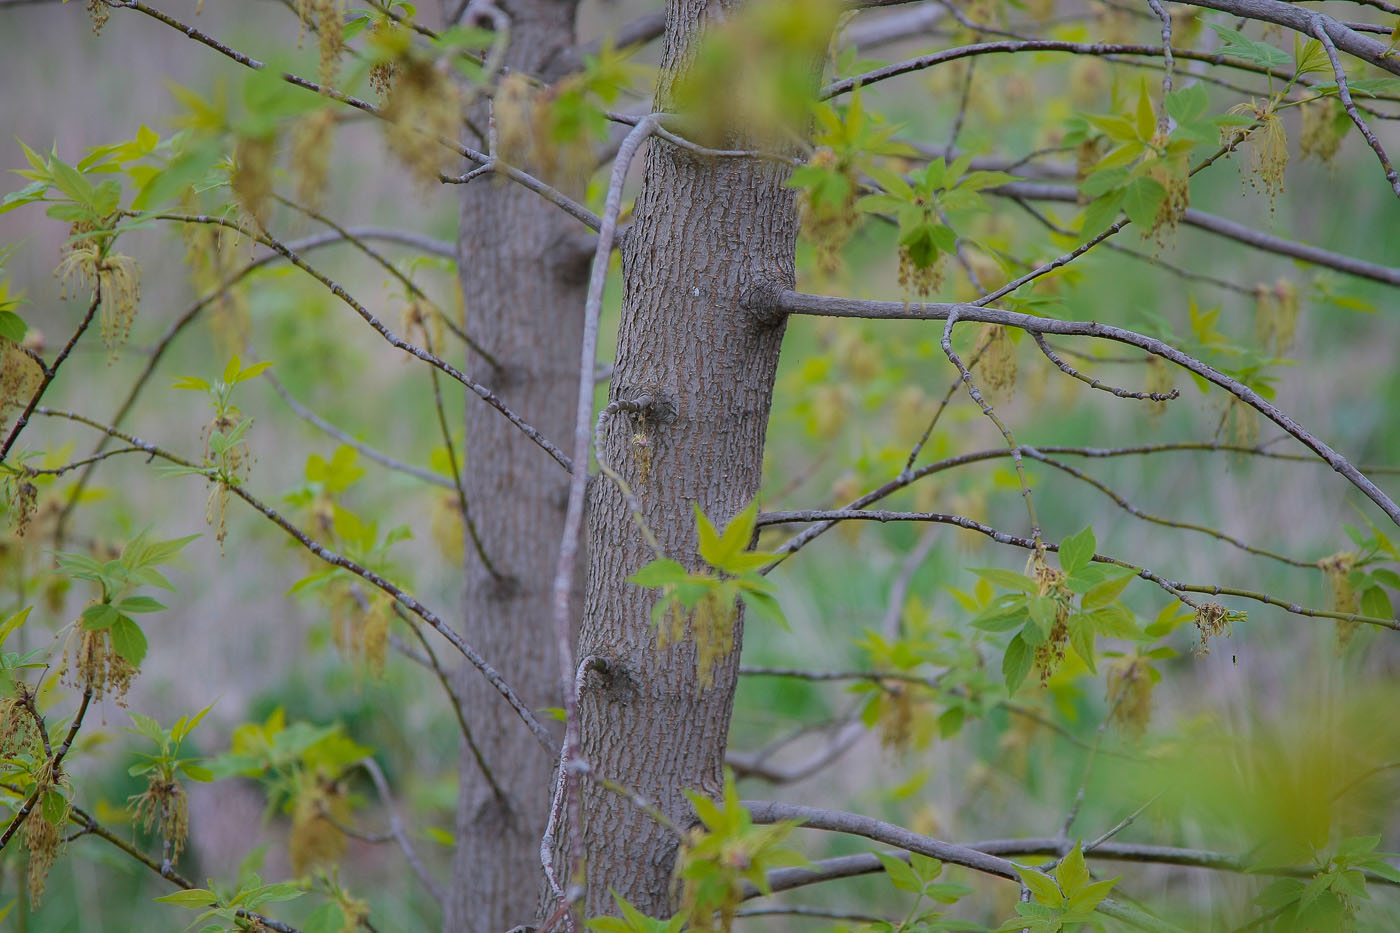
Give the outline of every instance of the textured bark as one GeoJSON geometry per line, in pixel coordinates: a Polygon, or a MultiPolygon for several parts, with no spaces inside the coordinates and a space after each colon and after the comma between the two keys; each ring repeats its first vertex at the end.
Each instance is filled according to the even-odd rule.
{"type": "MultiPolygon", "coordinates": [[[[655,139],[648,148],[643,186],[635,204],[635,221],[622,246],[624,299],[610,400],[651,395],[658,403],[648,415],[615,415],[604,427],[601,454],[632,486],[646,521],[669,557],[698,568],[692,502],[722,526],[758,491],[764,438],[783,329],[781,322],[759,322],[740,307],[747,292],[792,283],[796,223],[791,192],[781,187],[787,171],[768,162],[700,158],[655,139]]],[[[683,827],[695,818],[682,790],[720,791],[743,619],[736,615],[735,651],[716,665],[713,686],[700,690],[692,640],[659,651],[650,615],[657,593],[625,582],[628,576],[653,558],[615,483],[599,478],[590,492],[589,567],[578,657],[606,660],[606,671],[586,676],[579,701],[584,755],[596,773],[641,792],[683,827]]],[[[673,908],[670,885],[676,838],[627,801],[584,781],[584,832],[588,856],[586,914],[615,913],[610,889],[651,915],[666,916],[673,908]]],[[[711,1],[669,0],[664,70],[686,60],[711,1]]]]}
{"type": "MultiPolygon", "coordinates": [[[[512,409],[557,443],[569,437],[576,400],[587,256],[579,247],[584,228],[530,191],[488,178],[468,184],[461,196],[460,275],[466,306],[466,330],[502,364],[497,370],[471,355],[468,362],[512,409]]],[[[551,626],[551,582],[557,557],[567,493],[567,474],[496,411],[467,399],[465,493],[485,551],[502,577],[492,577],[467,541],[464,637],[496,665],[505,679],[535,708],[560,706],[559,664],[551,626]]],[[[462,748],[455,856],[445,911],[444,930],[497,933],[534,920],[543,881],[538,850],[547,817],[554,763],[501,698],[474,669],[466,669],[457,680],[465,718],[506,799],[497,798],[469,749],[462,748]]],[[[561,0],[519,0],[499,3],[512,19],[507,67],[536,72],[574,42],[574,3],[561,0]]]]}

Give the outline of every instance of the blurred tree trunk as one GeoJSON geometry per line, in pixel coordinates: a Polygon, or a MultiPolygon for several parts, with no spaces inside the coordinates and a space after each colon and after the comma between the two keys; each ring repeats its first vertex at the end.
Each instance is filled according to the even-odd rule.
{"type": "MultiPolygon", "coordinates": [[[[531,191],[488,177],[471,182],[461,193],[459,264],[467,332],[501,364],[495,369],[469,350],[468,369],[546,436],[561,443],[570,436],[576,404],[588,251],[585,229],[531,191]]],[[[551,590],[566,503],[568,477],[553,460],[491,408],[472,402],[466,406],[465,491],[482,547],[498,573],[493,575],[466,540],[464,637],[492,661],[528,704],[537,709],[560,706],[559,666],[551,620],[551,590]]],[[[462,749],[455,853],[444,918],[444,930],[499,933],[535,918],[542,881],[539,848],[546,821],[555,762],[474,668],[457,677],[463,714],[503,797],[494,791],[468,747],[462,749]]],[[[567,0],[515,0],[499,3],[512,20],[506,67],[537,75],[551,58],[574,44],[574,3],[567,0]]],[[[486,127],[484,106],[473,121],[486,127]]]]}
{"type": "MultiPolygon", "coordinates": [[[[793,287],[796,221],[792,192],[783,188],[787,167],[759,160],[703,158],[653,138],[648,147],[643,185],[635,204],[635,219],[622,245],[624,296],[610,401],[649,395],[658,401],[646,416],[617,415],[604,425],[601,456],[626,479],[640,502],[642,514],[668,556],[697,568],[694,503],[721,527],[753,498],[759,489],[763,446],[783,328],[782,322],[758,321],[740,305],[754,289],[793,287]]],[[[626,578],[653,558],[616,484],[601,478],[592,487],[588,528],[589,569],[577,657],[601,659],[607,667],[586,677],[580,702],[583,751],[594,772],[640,792],[683,827],[695,820],[684,788],[719,794],[738,664],[743,614],[735,616],[735,648],[713,668],[713,686],[701,689],[692,639],[659,651],[650,615],[658,592],[626,583],[626,578]]],[[[584,781],[584,830],[588,858],[586,916],[615,912],[610,889],[646,913],[664,917],[673,912],[670,887],[676,837],[626,800],[584,781]]],[[[725,5],[705,0],[670,0],[657,110],[666,108],[668,77],[689,60],[707,14],[725,5]]]]}

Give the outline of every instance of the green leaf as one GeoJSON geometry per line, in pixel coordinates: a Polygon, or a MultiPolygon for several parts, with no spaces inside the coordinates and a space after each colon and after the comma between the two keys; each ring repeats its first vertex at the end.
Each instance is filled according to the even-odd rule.
{"type": "Polygon", "coordinates": [[[1096,549],[1096,540],[1090,525],[1081,531],[1063,540],[1059,547],[1059,558],[1062,569],[1068,574],[1072,574],[1084,567],[1088,566],[1096,549]]]}
{"type": "Polygon", "coordinates": [[[1076,844],[1055,869],[1055,879],[1061,889],[1067,896],[1071,896],[1082,888],[1089,879],[1089,875],[1080,843],[1076,844]]]}
{"type": "Polygon", "coordinates": [[[1022,594],[1002,594],[969,622],[971,626],[983,631],[994,632],[1008,631],[1023,624],[1027,617],[1028,608],[1027,597],[1022,594]]]}
{"type": "Polygon", "coordinates": [[[717,566],[718,562],[722,557],[722,549],[720,536],[715,527],[696,502],[693,507],[695,516],[698,542],[698,550],[701,557],[712,566],[717,566]]]}
{"type": "Polygon", "coordinates": [[[1014,590],[1032,594],[1038,592],[1038,586],[1035,581],[1026,575],[998,568],[969,568],[974,574],[1000,588],[1014,590]]]}
{"type": "Polygon", "coordinates": [[[33,606],[27,606],[6,618],[3,623],[0,623],[0,646],[2,646],[8,637],[24,623],[32,610],[33,606]]]}
{"type": "Polygon", "coordinates": [[[755,500],[731,520],[726,526],[720,541],[720,561],[714,565],[725,570],[732,570],[729,566],[732,557],[741,553],[747,548],[753,536],[758,508],[755,500]]]}
{"type": "Polygon", "coordinates": [[[1094,633],[1108,637],[1134,639],[1141,637],[1134,615],[1120,604],[1100,608],[1082,616],[1094,633]]]}
{"type": "Polygon", "coordinates": [[[1248,62],[1271,68],[1286,68],[1292,64],[1292,57],[1282,50],[1263,42],[1257,42],[1246,37],[1242,33],[1215,23],[1207,23],[1220,37],[1224,43],[1221,50],[1224,54],[1238,58],[1248,62]]]}
{"type": "Polygon", "coordinates": [[[172,728],[172,736],[176,741],[180,741],[194,730],[206,715],[210,712],[217,701],[216,700],[200,710],[192,717],[187,720],[182,717],[181,721],[172,728]]]}
{"type": "Polygon", "coordinates": [[[115,604],[116,609],[125,613],[149,613],[163,610],[168,608],[149,596],[132,596],[124,599],[115,604]]]}
{"type": "Polygon", "coordinates": [[[49,167],[56,186],[65,194],[75,202],[89,208],[93,206],[95,191],[90,182],[75,168],[65,163],[55,155],[49,159],[49,167]]]}
{"type": "Polygon", "coordinates": [[[1364,590],[1361,595],[1360,606],[1362,613],[1369,616],[1385,618],[1393,618],[1394,612],[1390,599],[1383,589],[1377,586],[1372,586],[1364,590]]]}
{"type": "Polygon", "coordinates": [[[876,853],[877,857],[883,866],[892,884],[900,890],[918,893],[922,888],[924,883],[910,866],[901,859],[885,853],[876,853]]]}
{"type": "Polygon", "coordinates": [[[1140,83],[1140,91],[1135,114],[1135,129],[1139,140],[1146,142],[1150,141],[1156,133],[1157,123],[1147,86],[1147,82],[1144,78],[1140,83]]]}
{"type": "Polygon", "coordinates": [[[1142,176],[1132,180],[1124,188],[1123,210],[1134,223],[1149,228],[1153,226],[1162,203],[1166,195],[1166,189],[1153,178],[1142,176]]]}
{"type": "Polygon", "coordinates": [[[345,923],[343,911],[338,904],[332,902],[323,904],[311,913],[301,925],[302,933],[341,933],[345,923]]]}
{"type": "Polygon", "coordinates": [[[1086,912],[1091,910],[1106,898],[1119,879],[1115,878],[1088,884],[1067,898],[1066,907],[1070,910],[1076,912],[1086,912]]]}
{"type": "Polygon", "coordinates": [[[751,617],[775,624],[786,630],[789,626],[784,613],[778,600],[771,594],[741,587],[739,594],[750,612],[751,617]]]}
{"type": "Polygon", "coordinates": [[[1017,635],[1009,644],[1003,659],[1002,670],[1009,696],[1014,695],[1029,673],[1033,658],[1033,649],[1025,640],[1022,635],[1017,635]]]}
{"type": "Polygon", "coordinates": [[[49,186],[46,181],[36,181],[16,191],[6,194],[0,201],[0,214],[6,213],[26,204],[41,200],[49,186]]]}
{"type": "Polygon", "coordinates": [[[1167,113],[1179,124],[1190,123],[1205,114],[1209,107],[1209,97],[1203,85],[1198,83],[1175,91],[1167,95],[1165,101],[1167,113]]]}
{"type": "Polygon", "coordinates": [[[1094,649],[1095,635],[1093,628],[1081,617],[1073,617],[1069,626],[1070,644],[1074,651],[1084,662],[1091,672],[1096,674],[1095,653],[1094,649]]]}
{"type": "Polygon", "coordinates": [[[187,145],[159,171],[145,182],[131,203],[131,210],[142,211],[156,208],[180,196],[189,188],[205,179],[224,155],[223,145],[217,136],[207,136],[187,145]]]}
{"type": "Polygon", "coordinates": [[[122,617],[119,611],[109,603],[98,603],[84,609],[80,616],[84,630],[91,631],[100,631],[110,628],[118,622],[122,617]]]}
{"type": "Polygon", "coordinates": [[[1064,902],[1064,898],[1054,880],[1038,870],[1016,866],[1016,870],[1026,888],[1030,890],[1036,901],[1041,904],[1052,907],[1060,907],[1064,902]]]}
{"type": "Polygon", "coordinates": [[[1138,141],[1138,132],[1134,122],[1125,117],[1116,115],[1105,115],[1085,114],[1084,118],[1096,129],[1111,139],[1123,142],[1138,141]]]}
{"type": "Polygon", "coordinates": [[[169,562],[171,558],[191,542],[201,536],[196,534],[168,540],[155,542],[148,544],[135,559],[134,567],[147,567],[161,565],[169,562]]]}
{"type": "Polygon", "coordinates": [[[217,902],[217,898],[213,892],[203,889],[194,888],[175,892],[154,899],[158,902],[174,904],[189,909],[201,909],[217,902]]]}
{"type": "Polygon", "coordinates": [[[233,379],[228,381],[232,384],[239,383],[253,379],[274,365],[274,361],[261,361],[239,370],[233,379]]]}
{"type": "Polygon", "coordinates": [[[1120,188],[1098,198],[1088,205],[1082,215],[1079,230],[1079,241],[1082,243],[1100,234],[1116,220],[1124,201],[1124,193],[1120,188]]]}
{"type": "Polygon", "coordinates": [[[27,326],[23,318],[11,311],[0,311],[0,337],[16,342],[22,341],[27,330],[27,326]]]}
{"type": "Polygon", "coordinates": [[[645,587],[655,588],[683,581],[688,575],[687,571],[679,562],[666,558],[660,558],[652,561],[641,568],[628,578],[629,582],[645,587]]]}
{"type": "Polygon", "coordinates": [[[140,626],[128,617],[120,616],[111,629],[113,648],[116,653],[133,665],[139,667],[147,652],[148,642],[140,626]]]}
{"type": "Polygon", "coordinates": [[[67,815],[69,809],[67,800],[62,794],[55,790],[49,790],[42,795],[41,802],[41,815],[45,821],[54,826],[60,825],[67,815]]]}
{"type": "Polygon", "coordinates": [[[1090,610],[1105,606],[1115,601],[1132,580],[1136,578],[1136,574],[1130,572],[1116,579],[1111,579],[1093,586],[1082,596],[1081,605],[1084,610],[1090,610]]]}
{"type": "Polygon", "coordinates": [[[303,888],[296,884],[284,882],[264,886],[243,896],[240,900],[252,907],[256,907],[266,903],[288,901],[302,896],[305,892],[303,888]]]}
{"type": "Polygon", "coordinates": [[[1060,607],[1058,601],[1052,596],[1028,596],[1026,601],[1031,619],[1035,622],[1043,636],[1048,636],[1054,627],[1059,615],[1060,607]]]}

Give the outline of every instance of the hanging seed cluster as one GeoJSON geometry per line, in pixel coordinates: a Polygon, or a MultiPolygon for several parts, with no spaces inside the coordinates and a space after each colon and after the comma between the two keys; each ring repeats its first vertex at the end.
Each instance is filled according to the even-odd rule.
{"type": "Polygon", "coordinates": [[[1284,356],[1293,347],[1300,309],[1300,303],[1297,287],[1287,280],[1281,279],[1272,285],[1260,284],[1255,287],[1255,324],[1256,336],[1261,347],[1277,356],[1284,356]]]}
{"type": "Polygon", "coordinates": [[[992,400],[1004,400],[1010,397],[1015,388],[1018,372],[1018,367],[1015,347],[1006,327],[999,325],[985,325],[979,343],[985,347],[975,368],[984,393],[992,400]]]}
{"type": "Polygon", "coordinates": [[[1137,656],[1120,659],[1107,670],[1105,698],[1111,709],[1110,721],[1127,734],[1138,739],[1144,734],[1151,717],[1155,670],[1145,661],[1137,656]]]}
{"type": "Polygon", "coordinates": [[[1303,103],[1299,107],[1301,115],[1301,125],[1299,145],[1302,158],[1315,158],[1324,163],[1330,163],[1334,158],[1351,123],[1342,103],[1333,97],[1303,103]]]}
{"type": "Polygon", "coordinates": [[[341,823],[347,822],[350,814],[350,803],[345,789],[339,782],[317,778],[307,778],[294,800],[288,853],[293,873],[296,877],[304,877],[312,868],[337,862],[343,855],[347,847],[347,837],[328,816],[341,823]]]}
{"type": "Polygon", "coordinates": [[[148,833],[153,830],[168,848],[168,857],[172,863],[176,862],[183,851],[188,837],[189,825],[188,798],[178,781],[164,778],[157,772],[152,772],[148,777],[148,784],[145,792],[130,797],[128,805],[133,821],[148,833]]]}
{"type": "Polygon", "coordinates": [[[80,620],[75,625],[75,631],[67,641],[60,669],[60,681],[79,689],[91,689],[94,702],[110,697],[120,706],[125,706],[125,698],[137,670],[128,660],[115,651],[109,630],[90,631],[83,628],[80,620]]]}
{"type": "Polygon", "coordinates": [[[62,284],[62,297],[66,298],[70,285],[84,290],[96,286],[100,293],[99,321],[102,341],[113,356],[128,337],[140,298],[140,268],[132,258],[115,252],[103,252],[94,240],[75,241],[64,255],[55,273],[62,284]]]}
{"type": "MultiPolygon", "coordinates": [[[[1329,594],[1329,609],[1337,613],[1352,614],[1359,612],[1359,597],[1351,582],[1350,575],[1355,566],[1357,554],[1348,552],[1340,552],[1318,561],[1318,566],[1323,571],[1329,594]]],[[[1336,634],[1339,645],[1346,646],[1361,623],[1353,619],[1335,621],[1336,634]]]]}
{"type": "Polygon", "coordinates": [[[1260,125],[1246,130],[1227,128],[1222,131],[1222,141],[1248,145],[1250,154],[1248,165],[1247,178],[1250,185],[1268,196],[1271,207],[1284,187],[1284,174],[1288,159],[1286,130],[1272,100],[1253,99],[1250,103],[1236,105],[1228,112],[1252,117],[1260,125]]]}
{"type": "Polygon", "coordinates": [[[1049,566],[1045,559],[1043,550],[1037,550],[1031,560],[1030,576],[1036,581],[1038,596],[1054,598],[1056,605],[1055,619],[1050,632],[1034,650],[1034,665],[1039,674],[1042,686],[1047,685],[1050,678],[1065,659],[1069,642],[1068,619],[1071,594],[1065,585],[1066,575],[1062,570],[1049,566]]]}
{"type": "Polygon", "coordinates": [[[1222,604],[1207,602],[1198,607],[1194,621],[1201,641],[1195,652],[1199,655],[1210,654],[1209,642],[1211,638],[1222,636],[1228,637],[1231,631],[1230,613],[1222,604]]]}

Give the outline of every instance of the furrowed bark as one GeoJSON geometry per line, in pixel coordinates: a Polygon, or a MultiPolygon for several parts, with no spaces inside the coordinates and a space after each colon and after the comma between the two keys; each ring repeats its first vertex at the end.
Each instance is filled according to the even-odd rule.
{"type": "MultiPolygon", "coordinates": [[[[462,188],[459,263],[466,310],[465,330],[502,364],[495,371],[468,350],[469,367],[546,436],[560,442],[569,436],[576,402],[587,258],[577,245],[584,228],[534,193],[486,176],[462,188]]],[[[551,625],[551,587],[567,493],[567,473],[501,416],[483,404],[466,405],[465,492],[484,551],[500,575],[495,577],[482,563],[469,539],[466,546],[464,635],[498,665],[502,675],[535,709],[560,706],[559,668],[551,625]]],[[[547,819],[554,762],[477,672],[463,669],[457,681],[464,717],[505,799],[498,797],[468,748],[462,750],[455,854],[445,910],[444,930],[495,933],[535,920],[543,880],[538,849],[547,819]]],[[[516,0],[498,3],[511,19],[511,39],[505,66],[533,73],[574,42],[574,3],[566,0],[516,0]]]]}
{"type": "MultiPolygon", "coordinates": [[[[759,489],[763,445],[783,330],[781,319],[763,321],[744,311],[744,294],[794,281],[795,215],[792,192],[781,187],[787,168],[758,160],[702,158],[656,138],[650,142],[632,227],[622,247],[623,304],[610,401],[653,400],[646,412],[611,415],[602,426],[600,456],[632,486],[643,516],[667,555],[698,569],[692,503],[721,526],[746,505],[759,489]]],[[[638,791],[681,827],[695,820],[683,789],[719,793],[742,631],[742,611],[735,610],[735,650],[715,664],[712,686],[701,689],[692,639],[659,650],[650,614],[658,593],[626,582],[627,577],[654,557],[616,483],[600,477],[590,491],[586,601],[577,656],[584,663],[600,658],[582,680],[579,709],[584,757],[596,774],[638,791]]],[[[672,833],[624,799],[586,781],[582,784],[587,865],[584,916],[616,912],[610,890],[655,917],[672,913],[671,876],[678,841],[672,833]]],[[[686,60],[714,2],[669,0],[662,81],[686,60]]]]}

